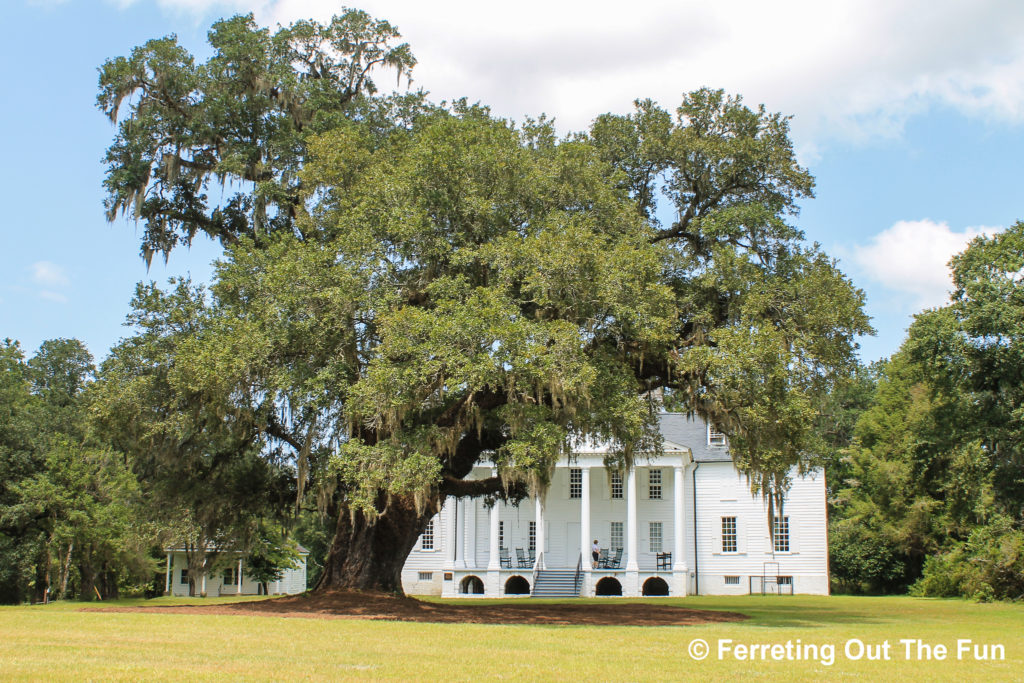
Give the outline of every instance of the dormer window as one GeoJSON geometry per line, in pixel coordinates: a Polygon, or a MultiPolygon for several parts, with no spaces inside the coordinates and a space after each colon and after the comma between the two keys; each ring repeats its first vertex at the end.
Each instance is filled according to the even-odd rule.
{"type": "Polygon", "coordinates": [[[728,447],[728,442],[726,434],[718,430],[715,426],[708,424],[707,429],[707,438],[708,446],[713,447],[728,447]]]}

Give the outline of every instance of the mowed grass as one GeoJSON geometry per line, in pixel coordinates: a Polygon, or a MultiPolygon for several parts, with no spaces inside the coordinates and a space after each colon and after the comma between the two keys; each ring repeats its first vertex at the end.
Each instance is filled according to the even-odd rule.
{"type": "MultiPolygon", "coordinates": [[[[590,681],[654,680],[730,680],[742,677],[763,680],[1024,680],[1024,605],[975,604],[968,601],[834,596],[749,597],[745,596],[647,600],[656,603],[742,612],[751,618],[744,623],[689,627],[600,627],[446,624],[211,615],[80,612],[81,602],[0,608],[0,680],[343,680],[347,679],[470,680],[484,679],[590,681]],[[746,644],[785,645],[786,641],[835,646],[835,662],[829,666],[820,661],[748,661],[716,656],[720,638],[746,644]],[[965,659],[957,659],[957,639],[970,639],[974,644],[1003,645],[1006,659],[975,662],[973,648],[965,659]],[[873,648],[890,642],[889,661],[847,660],[843,645],[854,638],[873,648]],[[907,661],[901,639],[917,639],[949,649],[946,660],[919,660],[916,646],[907,661]],[[695,661],[688,653],[688,644],[697,637],[706,640],[712,648],[707,660],[695,661]]],[[[119,601],[117,605],[231,602],[233,598],[198,600],[164,598],[147,601],[119,601]]]]}

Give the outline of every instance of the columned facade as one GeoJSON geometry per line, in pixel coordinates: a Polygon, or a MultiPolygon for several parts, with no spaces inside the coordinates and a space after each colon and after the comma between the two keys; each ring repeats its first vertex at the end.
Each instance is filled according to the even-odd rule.
{"type": "MultiPolygon", "coordinates": [[[[442,595],[453,597],[523,595],[510,591],[509,579],[532,583],[538,570],[582,570],[582,595],[598,595],[598,584],[607,578],[619,586],[623,595],[643,595],[645,582],[653,577],[663,579],[673,596],[686,595],[689,582],[686,554],[684,472],[689,462],[689,452],[684,450],[667,454],[660,464],[634,467],[620,479],[604,466],[603,455],[578,456],[575,461],[557,467],[548,490],[515,506],[499,501],[489,508],[471,499],[449,499],[437,524],[444,528],[443,568],[446,577],[440,587],[442,595]],[[611,560],[621,547],[619,563],[593,567],[592,550],[595,539],[611,560]],[[656,498],[651,498],[649,470],[659,470],[663,488],[656,498]],[[663,536],[651,539],[652,520],[663,536]],[[483,593],[473,592],[476,578],[483,584],[483,593]],[[658,554],[670,555],[670,559],[659,563],[658,554]],[[528,560],[531,546],[534,550],[532,562],[528,560]]],[[[474,474],[480,478],[494,476],[496,471],[489,466],[474,474]]]]}
{"type": "MultiPolygon", "coordinates": [[[[786,497],[783,542],[776,542],[766,525],[765,500],[752,492],[733,462],[725,438],[693,415],[662,413],[661,418],[662,452],[649,458],[638,457],[632,470],[610,470],[605,464],[611,457],[606,445],[585,443],[555,467],[547,491],[514,504],[499,502],[489,508],[480,500],[449,498],[407,560],[401,576],[406,592],[456,597],[528,595],[539,578],[544,586],[559,585],[581,568],[581,596],[713,594],[734,595],[769,591],[827,595],[829,582],[824,472],[791,472],[793,484],[786,497]],[[591,553],[596,540],[603,561],[593,567],[591,553]]],[[[479,479],[496,476],[494,464],[484,461],[468,476],[479,479]]]]}

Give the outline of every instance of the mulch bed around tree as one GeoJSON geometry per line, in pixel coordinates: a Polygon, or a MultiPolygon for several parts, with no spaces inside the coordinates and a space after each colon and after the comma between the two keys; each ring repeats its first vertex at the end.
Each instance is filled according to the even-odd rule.
{"type": "Polygon", "coordinates": [[[628,601],[544,603],[526,599],[496,603],[468,599],[456,604],[427,602],[377,593],[331,591],[303,595],[225,604],[176,606],[102,607],[83,608],[84,611],[139,612],[290,617],[332,619],[366,619],[445,623],[511,624],[681,626],[740,621],[749,618],[741,613],[691,609],[666,605],[628,601]]]}

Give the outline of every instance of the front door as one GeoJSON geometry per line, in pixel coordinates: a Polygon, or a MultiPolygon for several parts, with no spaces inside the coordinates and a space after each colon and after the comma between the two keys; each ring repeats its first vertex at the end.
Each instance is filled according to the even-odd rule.
{"type": "Polygon", "coordinates": [[[580,538],[581,530],[579,522],[569,522],[567,525],[567,531],[564,548],[565,548],[565,566],[575,568],[579,559],[581,536],[580,538]]]}

